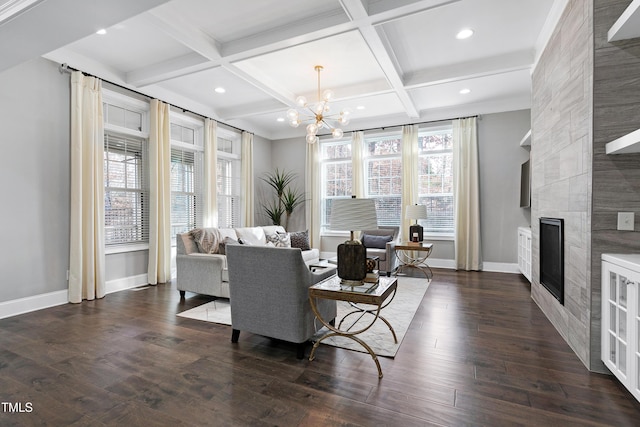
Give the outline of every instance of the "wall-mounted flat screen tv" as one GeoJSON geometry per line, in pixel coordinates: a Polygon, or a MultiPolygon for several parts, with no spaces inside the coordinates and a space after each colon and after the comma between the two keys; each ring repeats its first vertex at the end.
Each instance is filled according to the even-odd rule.
{"type": "Polygon", "coordinates": [[[521,175],[520,198],[520,207],[527,208],[531,206],[531,198],[530,177],[531,173],[530,168],[530,160],[528,160],[521,165],[521,175]]]}

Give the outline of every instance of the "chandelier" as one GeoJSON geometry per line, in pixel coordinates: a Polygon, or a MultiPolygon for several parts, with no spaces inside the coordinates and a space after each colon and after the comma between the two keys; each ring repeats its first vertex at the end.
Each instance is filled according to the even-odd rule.
{"type": "Polygon", "coordinates": [[[287,116],[292,127],[297,127],[304,122],[308,122],[306,140],[310,145],[318,141],[317,133],[324,128],[329,129],[334,138],[341,138],[343,135],[343,130],[338,127],[338,125],[346,126],[349,122],[348,116],[351,110],[345,109],[341,110],[338,114],[331,115],[329,103],[334,97],[334,92],[328,89],[321,93],[320,77],[320,73],[323,69],[322,65],[317,65],[313,68],[317,71],[317,99],[316,103],[312,105],[308,104],[307,99],[303,96],[296,97],[296,104],[300,111],[294,108],[287,110],[287,116]]]}

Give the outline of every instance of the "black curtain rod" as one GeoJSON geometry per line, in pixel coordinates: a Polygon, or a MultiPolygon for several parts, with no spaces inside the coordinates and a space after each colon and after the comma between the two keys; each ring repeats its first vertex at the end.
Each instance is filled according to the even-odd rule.
{"type": "MultiPolygon", "coordinates": [[[[139,95],[149,100],[154,99],[154,97],[110,81],[103,79],[99,77],[75,68],[69,66],[65,62],[64,64],[60,64],[59,69],[60,73],[76,71],[80,71],[86,76],[97,78],[109,84],[139,95]]],[[[197,116],[203,118],[210,118],[201,114],[161,100],[159,100],[175,108],[182,110],[183,113],[189,113],[197,116]]],[[[225,126],[236,130],[240,132],[249,132],[234,126],[228,124],[223,122],[218,122],[225,126]]]]}
{"type": "MultiPolygon", "coordinates": [[[[389,129],[411,125],[415,125],[428,124],[442,122],[450,121],[475,117],[479,119],[480,115],[470,115],[472,116],[467,116],[435,120],[404,124],[398,125],[394,125],[378,127],[348,131],[349,132],[363,132],[375,130],[381,130],[383,131],[389,129]]],[[[318,135],[321,136],[331,136],[331,134],[318,135]]]]}

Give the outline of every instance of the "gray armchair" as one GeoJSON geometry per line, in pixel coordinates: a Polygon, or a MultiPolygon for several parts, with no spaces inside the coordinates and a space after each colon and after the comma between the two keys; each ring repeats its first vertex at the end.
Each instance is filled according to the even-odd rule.
{"type": "MultiPolygon", "coordinates": [[[[236,244],[227,246],[226,250],[229,276],[230,300],[232,324],[232,342],[238,342],[240,330],[298,344],[297,355],[299,359],[303,358],[306,343],[322,325],[316,321],[309,302],[308,287],[335,274],[335,267],[321,268],[313,272],[304,261],[300,248],[279,248],[236,244]]],[[[336,302],[329,300],[318,300],[318,307],[324,319],[336,319],[336,302]]]]}
{"type": "Polygon", "coordinates": [[[373,230],[363,230],[361,233],[360,238],[363,244],[367,249],[367,256],[370,257],[377,256],[379,259],[379,273],[386,272],[387,277],[398,268],[398,260],[395,253],[395,247],[399,242],[399,227],[395,226],[381,226],[377,229],[373,230]],[[377,244],[381,242],[374,242],[378,239],[367,239],[367,236],[384,236],[391,237],[391,240],[382,244],[377,244]]]}

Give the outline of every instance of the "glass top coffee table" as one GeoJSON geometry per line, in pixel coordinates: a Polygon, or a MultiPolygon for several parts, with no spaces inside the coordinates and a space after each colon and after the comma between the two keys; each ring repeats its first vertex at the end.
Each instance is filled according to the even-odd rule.
{"type": "Polygon", "coordinates": [[[359,343],[372,357],[377,367],[379,379],[383,376],[377,356],[370,346],[357,336],[367,330],[379,319],[387,325],[391,332],[395,343],[397,343],[397,338],[393,326],[379,313],[394,299],[397,288],[397,277],[380,277],[377,283],[364,283],[360,286],[352,286],[341,284],[341,279],[336,275],[312,286],[309,289],[309,297],[312,310],[323,325],[330,331],[315,342],[309,357],[310,362],[314,360],[316,349],[323,340],[332,336],[340,336],[347,337],[359,343]],[[316,303],[317,298],[348,302],[353,309],[340,320],[337,327],[322,317],[317,310],[316,303]],[[371,317],[371,322],[357,330],[351,330],[352,326],[365,316],[371,317]],[[344,320],[353,315],[360,316],[346,329],[341,329],[344,320]],[[362,303],[371,307],[369,308],[362,307],[362,303]]]}

